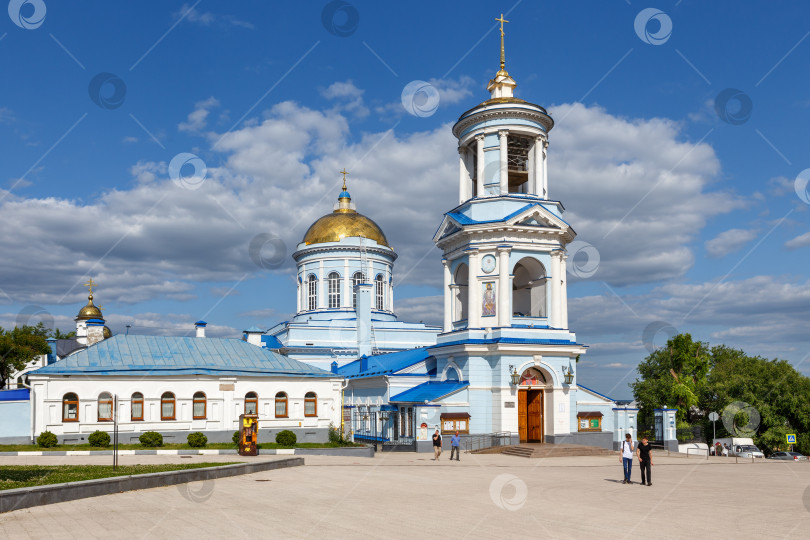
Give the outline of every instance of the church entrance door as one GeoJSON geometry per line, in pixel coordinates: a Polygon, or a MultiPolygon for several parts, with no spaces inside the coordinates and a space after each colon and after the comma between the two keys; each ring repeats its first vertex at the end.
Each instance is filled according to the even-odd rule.
{"type": "Polygon", "coordinates": [[[520,442],[543,442],[543,390],[523,389],[519,389],[518,394],[518,422],[520,442]]]}

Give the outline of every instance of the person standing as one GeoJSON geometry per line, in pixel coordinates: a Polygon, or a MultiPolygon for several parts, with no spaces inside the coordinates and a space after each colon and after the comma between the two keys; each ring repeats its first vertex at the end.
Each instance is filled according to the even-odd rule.
{"type": "Polygon", "coordinates": [[[646,485],[651,487],[651,466],[653,465],[651,457],[651,446],[648,442],[647,438],[643,437],[641,442],[637,448],[637,455],[640,463],[641,485],[645,485],[645,477],[646,479],[646,485]]]}
{"type": "Polygon", "coordinates": [[[727,444],[725,443],[724,443],[722,451],[722,456],[724,457],[728,457],[729,453],[729,448],[727,444]]]}
{"type": "Polygon", "coordinates": [[[631,484],[631,471],[633,459],[633,455],[634,447],[631,434],[627,433],[621,449],[621,459],[623,466],[624,478],[622,482],[624,484],[631,484]]]}
{"type": "Polygon", "coordinates": [[[439,457],[442,451],[442,438],[438,428],[437,428],[433,436],[434,461],[439,461],[439,457]]]}
{"type": "Polygon", "coordinates": [[[460,447],[460,438],[459,433],[457,430],[451,438],[451,455],[450,460],[453,460],[454,453],[456,457],[456,461],[459,461],[460,447]]]}

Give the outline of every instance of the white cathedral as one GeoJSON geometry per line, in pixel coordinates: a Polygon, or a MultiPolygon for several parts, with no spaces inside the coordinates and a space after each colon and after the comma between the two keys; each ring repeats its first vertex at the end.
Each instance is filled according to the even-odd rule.
{"type": "Polygon", "coordinates": [[[118,415],[122,432],[160,431],[178,438],[191,431],[204,431],[213,440],[229,440],[241,412],[259,413],[260,441],[281,429],[295,429],[301,440],[324,441],[329,424],[342,425],[355,439],[397,449],[429,450],[432,429],[473,435],[500,434],[513,442],[573,443],[615,448],[627,432],[635,435],[637,409],[620,407],[611,399],[577,383],[577,357],[587,351],[569,328],[567,306],[566,247],[577,235],[563,217],[563,204],[550,196],[547,160],[552,119],[543,107],[514,97],[515,81],[506,70],[502,29],[500,68],[488,84],[489,98],[461,115],[453,127],[459,152],[458,201],[444,216],[433,240],[442,253],[444,311],[442,327],[399,321],[394,312],[393,268],[396,255],[378,224],[357,211],[344,181],[335,209],[312,224],[293,256],[297,264],[297,312],[293,319],[266,329],[248,328],[241,339],[205,338],[205,321],[197,322],[197,338],[124,335],[106,336],[103,317],[91,298],[76,319],[81,348],[28,374],[31,388],[30,437],[48,429],[64,440],[81,440],[96,429],[111,430],[112,396],[118,396],[118,415]]]}

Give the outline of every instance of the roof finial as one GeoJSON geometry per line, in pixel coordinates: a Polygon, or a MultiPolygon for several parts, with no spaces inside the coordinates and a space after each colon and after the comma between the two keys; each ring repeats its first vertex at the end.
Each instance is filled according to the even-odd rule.
{"type": "Polygon", "coordinates": [[[508,23],[510,21],[505,20],[502,12],[500,18],[494,19],[500,22],[500,35],[501,39],[500,48],[500,68],[502,71],[505,70],[505,59],[504,36],[504,23],[508,23]]]}
{"type": "Polygon", "coordinates": [[[84,286],[88,287],[89,293],[89,299],[92,300],[93,296],[93,288],[96,284],[91,277],[84,285],[84,286]]]}
{"type": "Polygon", "coordinates": [[[345,169],[345,166],[344,169],[341,171],[340,172],[343,176],[343,186],[342,191],[347,191],[346,180],[346,175],[349,174],[345,169]]]}

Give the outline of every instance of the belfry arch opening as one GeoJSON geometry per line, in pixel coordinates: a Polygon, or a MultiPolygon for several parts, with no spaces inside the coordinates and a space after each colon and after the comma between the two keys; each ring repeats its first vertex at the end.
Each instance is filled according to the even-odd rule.
{"type": "Polygon", "coordinates": [[[527,257],[517,262],[513,270],[513,316],[541,318],[547,317],[547,287],[548,279],[544,265],[535,259],[527,257]]]}
{"type": "Polygon", "coordinates": [[[468,318],[468,296],[469,270],[467,264],[461,263],[456,269],[453,282],[454,286],[454,300],[455,304],[454,315],[454,321],[464,320],[468,318]]]}
{"type": "Polygon", "coordinates": [[[508,180],[508,192],[525,194],[529,192],[529,153],[532,147],[533,143],[532,139],[526,136],[516,135],[510,133],[507,137],[507,158],[508,180]]]}

